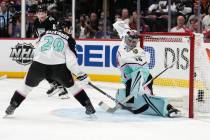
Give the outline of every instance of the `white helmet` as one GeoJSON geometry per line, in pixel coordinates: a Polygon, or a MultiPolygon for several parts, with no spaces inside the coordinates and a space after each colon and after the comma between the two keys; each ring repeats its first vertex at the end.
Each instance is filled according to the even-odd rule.
{"type": "Polygon", "coordinates": [[[128,30],[125,35],[124,37],[124,41],[126,45],[127,48],[128,46],[128,49],[132,49],[135,48],[139,40],[139,36],[136,30],[128,30]]]}

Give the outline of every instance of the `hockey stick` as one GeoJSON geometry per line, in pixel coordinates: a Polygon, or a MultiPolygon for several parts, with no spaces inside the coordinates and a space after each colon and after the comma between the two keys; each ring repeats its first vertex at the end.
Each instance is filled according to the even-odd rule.
{"type": "MultiPolygon", "coordinates": [[[[107,104],[102,101],[98,104],[104,109],[104,110],[110,113],[112,113],[119,109],[121,107],[118,103],[116,106],[112,107],[108,106],[107,104]]],[[[148,82],[143,85],[143,87],[146,87],[148,85],[158,77],[166,71],[171,68],[172,68],[176,61],[175,61],[168,67],[167,67],[154,77],[148,81],[148,82]]],[[[121,104],[124,104],[132,98],[135,96],[132,95],[130,95],[126,97],[125,100],[122,101],[121,104]]]]}
{"type": "Polygon", "coordinates": [[[146,104],[141,107],[140,108],[136,110],[132,110],[132,109],[126,106],[121,103],[116,99],[111,96],[99,88],[94,85],[90,82],[88,84],[92,87],[97,90],[101,93],[106,96],[112,100],[117,104],[119,105],[124,109],[125,109],[134,114],[137,114],[142,112],[149,108],[150,107],[146,104]]]}

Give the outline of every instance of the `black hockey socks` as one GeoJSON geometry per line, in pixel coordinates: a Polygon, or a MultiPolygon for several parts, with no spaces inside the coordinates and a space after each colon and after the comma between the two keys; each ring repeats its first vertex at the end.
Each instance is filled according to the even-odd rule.
{"type": "Polygon", "coordinates": [[[86,101],[89,100],[90,100],[85,91],[83,90],[81,91],[77,94],[73,96],[77,99],[77,100],[82,106],[86,106],[86,101]]]}
{"type": "Polygon", "coordinates": [[[10,104],[6,110],[7,111],[5,111],[7,115],[12,115],[17,107],[20,105],[25,98],[25,97],[21,95],[18,91],[15,91],[15,92],[11,99],[10,104]]]}
{"type": "Polygon", "coordinates": [[[95,112],[95,110],[89,98],[84,90],[81,91],[77,94],[74,96],[77,100],[78,102],[79,100],[80,104],[86,108],[86,114],[91,115],[89,114],[94,114],[95,112]]]}
{"type": "Polygon", "coordinates": [[[16,108],[17,107],[22,103],[22,101],[26,98],[17,91],[15,91],[15,92],[12,98],[11,97],[10,106],[12,104],[16,104],[16,108]]]}

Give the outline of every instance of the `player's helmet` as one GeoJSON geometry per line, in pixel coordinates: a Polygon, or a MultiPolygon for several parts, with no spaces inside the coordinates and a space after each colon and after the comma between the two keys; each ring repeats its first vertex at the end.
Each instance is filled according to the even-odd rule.
{"type": "Polygon", "coordinates": [[[37,8],[37,12],[47,12],[47,9],[46,5],[42,4],[43,5],[38,5],[37,8]]]}
{"type": "Polygon", "coordinates": [[[65,29],[67,27],[69,29],[71,25],[71,22],[64,19],[60,20],[59,20],[56,25],[56,30],[60,31],[64,31],[64,27],[65,29]]]}
{"type": "Polygon", "coordinates": [[[139,36],[136,30],[130,30],[126,32],[125,39],[124,39],[126,46],[130,49],[134,49],[132,48],[136,47],[137,44],[139,40],[139,36]]]}

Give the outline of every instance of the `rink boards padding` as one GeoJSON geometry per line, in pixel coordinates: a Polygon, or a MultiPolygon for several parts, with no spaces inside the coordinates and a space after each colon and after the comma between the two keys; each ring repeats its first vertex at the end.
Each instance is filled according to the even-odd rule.
{"type": "MultiPolygon", "coordinates": [[[[77,45],[76,45],[78,56],[78,62],[84,72],[88,73],[91,79],[95,81],[120,82],[120,72],[117,67],[116,58],[116,53],[119,46],[120,42],[119,40],[98,40],[94,39],[92,40],[88,39],[88,40],[83,39],[81,40],[77,40],[77,45]]],[[[165,66],[165,58],[160,56],[164,56],[168,55],[168,57],[175,57],[183,60],[176,64],[173,68],[169,70],[158,78],[155,83],[159,85],[165,85],[170,86],[169,83],[177,83],[176,85],[184,86],[188,86],[189,71],[188,73],[189,67],[182,67],[186,64],[185,57],[188,57],[189,50],[185,50],[186,46],[181,46],[178,44],[164,44],[166,45],[159,44],[159,46],[164,46],[163,48],[154,47],[152,43],[152,45],[145,45],[145,49],[150,59],[149,66],[152,74],[155,75],[162,70],[165,66]],[[181,56],[182,53],[185,56],[181,56]]],[[[0,39],[1,50],[0,53],[1,58],[0,61],[0,75],[6,75],[12,78],[23,78],[27,71],[33,59],[33,52],[35,45],[35,39],[0,39]]],[[[204,43],[204,45],[210,45],[210,43],[204,43]]],[[[157,46],[158,44],[153,44],[157,46]]],[[[208,50],[208,55],[210,54],[208,50]]]]}

